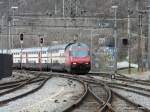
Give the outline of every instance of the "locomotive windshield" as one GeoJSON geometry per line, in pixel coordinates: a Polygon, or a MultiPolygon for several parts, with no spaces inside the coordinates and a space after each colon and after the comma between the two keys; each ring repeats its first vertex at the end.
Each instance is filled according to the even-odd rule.
{"type": "Polygon", "coordinates": [[[84,57],[89,56],[89,51],[87,50],[72,50],[71,52],[71,56],[76,57],[84,57]]]}

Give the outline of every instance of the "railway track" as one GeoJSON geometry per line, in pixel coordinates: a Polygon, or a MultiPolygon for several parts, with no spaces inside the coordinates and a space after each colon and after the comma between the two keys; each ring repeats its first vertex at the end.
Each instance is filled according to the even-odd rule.
{"type": "Polygon", "coordinates": [[[1,90],[0,91],[0,97],[2,97],[12,93],[18,90],[23,88],[28,85],[35,83],[39,83],[37,84],[38,86],[29,91],[23,93],[16,96],[11,97],[1,100],[0,101],[0,105],[3,105],[10,102],[11,101],[13,101],[26,96],[35,92],[41,88],[46,82],[50,77],[45,77],[35,76],[35,77],[27,79],[21,80],[12,81],[4,83],[1,83],[0,86],[1,90]]]}
{"type": "MultiPolygon", "coordinates": [[[[137,94],[141,96],[149,98],[150,96],[150,89],[148,88],[144,88],[147,87],[148,87],[149,83],[147,80],[140,80],[134,79],[121,75],[117,76],[117,78],[113,79],[113,80],[109,78],[111,78],[110,75],[106,74],[108,75],[104,76],[105,72],[102,76],[101,75],[100,73],[99,76],[104,78],[99,79],[95,79],[92,75],[91,77],[91,73],[89,77],[94,78],[98,83],[98,81],[106,83],[111,89],[112,93],[116,96],[123,100],[124,101],[128,102],[128,103],[133,105],[136,108],[133,110],[139,111],[141,110],[143,112],[150,112],[150,109],[136,102],[131,100],[132,99],[129,99],[123,95],[122,96],[120,92],[120,95],[118,91],[117,92],[113,90],[114,88],[117,89],[124,90],[124,92],[129,92],[128,94],[132,93],[137,94]],[[110,79],[112,81],[111,83],[108,79],[110,79]],[[107,80],[105,79],[106,78],[107,78],[107,80]],[[119,84],[118,82],[119,79],[119,84]]],[[[95,75],[98,76],[98,74],[95,75]]]]}
{"type": "MultiPolygon", "coordinates": [[[[49,76],[53,77],[53,76],[57,77],[61,77],[66,78],[73,80],[77,80],[78,81],[84,85],[84,93],[70,106],[63,111],[64,112],[93,112],[94,109],[94,112],[101,112],[108,109],[111,112],[115,112],[111,106],[110,103],[111,103],[112,95],[110,90],[108,86],[103,83],[96,83],[92,81],[91,83],[89,78],[84,77],[80,77],[76,75],[67,74],[57,73],[49,73],[45,72],[41,73],[39,71],[38,75],[41,74],[43,76],[49,76]]],[[[37,72],[29,72],[29,73],[37,75],[37,72]]]]}
{"type": "Polygon", "coordinates": [[[82,95],[82,99],[78,99],[80,100],[74,104],[72,104],[74,105],[70,107],[63,111],[64,112],[100,112],[104,111],[108,109],[112,111],[110,112],[115,112],[111,106],[110,104],[111,100],[111,91],[109,91],[109,89],[102,84],[103,85],[97,84],[98,85],[92,84],[88,84],[86,87],[86,91],[84,95],[83,97],[82,95]]]}
{"type": "MultiPolygon", "coordinates": [[[[150,82],[147,80],[139,80],[135,79],[137,80],[127,77],[121,77],[113,79],[113,82],[111,78],[110,80],[110,77],[106,77],[106,79],[102,78],[104,79],[98,79],[98,82],[99,81],[106,83],[108,86],[109,84],[109,87],[121,89],[125,89],[124,90],[132,92],[143,95],[150,97],[150,87],[149,89],[150,82]]],[[[100,74],[99,76],[101,76],[100,74]]],[[[96,80],[97,80],[97,79],[94,79],[96,80]]]]}
{"type": "Polygon", "coordinates": [[[115,112],[145,112],[139,109],[134,106],[131,106],[131,104],[127,102],[123,99],[117,96],[118,95],[113,95],[113,99],[111,104],[114,109],[117,111],[115,112]]]}
{"type": "MultiPolygon", "coordinates": [[[[62,73],[54,73],[42,72],[26,71],[30,74],[34,75],[39,78],[36,78],[33,80],[32,81],[26,80],[30,82],[28,83],[33,83],[37,81],[45,81],[49,79],[47,78],[54,77],[58,77],[67,78],[73,80],[75,80],[83,84],[84,86],[84,92],[82,95],[75,99],[75,102],[65,109],[63,112],[108,112],[117,112],[119,107],[116,107],[115,102],[118,101],[123,102],[124,105],[126,105],[126,108],[130,108],[131,112],[138,112],[136,111],[143,112],[150,112],[150,110],[142,105],[139,104],[139,103],[131,101],[131,100],[115,91],[114,88],[117,89],[119,89],[131,92],[148,97],[150,97],[149,92],[150,94],[150,89],[149,89],[128,84],[127,82],[131,83],[135,83],[141,85],[142,80],[139,80],[140,83],[136,82],[132,79],[118,75],[118,79],[114,79],[117,80],[118,82],[118,80],[122,82],[124,78],[125,78],[126,83],[110,82],[108,81],[95,78],[94,76],[98,76],[98,74],[92,74],[84,76],[75,75],[62,73]]],[[[19,96],[17,96],[17,97],[9,99],[3,100],[5,101],[0,101],[0,104],[6,103],[13,100],[20,98],[22,98],[19,96]]],[[[110,74],[106,74],[106,76],[99,74],[100,75],[105,78],[110,78],[110,74]]],[[[34,90],[32,91],[23,95],[21,95],[22,97],[28,94],[30,94],[36,90],[34,90]]],[[[19,81],[11,84],[15,85],[20,84],[21,84],[19,81]]],[[[145,85],[148,86],[149,82],[148,81],[144,81],[145,85]]],[[[3,87],[4,85],[5,84],[1,84],[0,87],[3,87]]],[[[25,83],[26,81],[22,81],[25,83]]],[[[12,83],[8,83],[8,85],[10,84],[12,83]]],[[[42,85],[44,84],[43,82],[42,85]]]]}

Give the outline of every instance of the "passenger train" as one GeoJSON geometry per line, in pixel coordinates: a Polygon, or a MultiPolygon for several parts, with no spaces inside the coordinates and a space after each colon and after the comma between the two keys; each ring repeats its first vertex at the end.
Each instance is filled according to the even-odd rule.
{"type": "Polygon", "coordinates": [[[9,51],[13,54],[13,67],[18,69],[23,68],[21,69],[38,70],[43,70],[62,71],[66,71],[70,73],[84,74],[89,72],[91,67],[91,62],[90,51],[89,47],[85,44],[80,42],[75,42],[77,43],[71,43],[60,45],[51,46],[47,47],[26,48],[22,49],[13,49],[9,51]]]}

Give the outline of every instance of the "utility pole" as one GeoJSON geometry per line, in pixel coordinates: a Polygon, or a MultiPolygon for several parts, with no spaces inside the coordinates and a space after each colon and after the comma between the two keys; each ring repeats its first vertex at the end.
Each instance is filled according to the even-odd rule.
{"type": "MultiPolygon", "coordinates": [[[[118,74],[117,73],[117,62],[118,54],[117,41],[117,10],[118,6],[116,5],[115,5],[111,7],[113,8],[111,9],[114,9],[114,14],[115,12],[114,19],[114,34],[113,34],[115,41],[115,60],[114,71],[114,75],[118,74]]],[[[114,78],[114,77],[115,76],[111,77],[114,78]]]]}
{"type": "MultiPolygon", "coordinates": [[[[1,25],[1,34],[2,34],[3,26],[4,22],[3,19],[4,21],[4,16],[2,16],[1,25]]],[[[3,40],[2,35],[1,36],[1,40],[2,38],[1,43],[2,49],[1,47],[2,51],[2,55],[3,53],[3,40]]]]}
{"type": "Polygon", "coordinates": [[[8,26],[7,24],[8,28],[8,38],[7,36],[8,40],[8,44],[7,53],[9,53],[10,53],[11,45],[11,21],[12,19],[10,15],[10,10],[11,2],[12,1],[8,0],[8,7],[9,5],[8,10],[8,15],[7,22],[8,26]],[[8,51],[9,51],[9,52],[8,52],[8,51]]]}
{"type": "Polygon", "coordinates": [[[127,27],[128,37],[129,42],[128,49],[128,63],[129,61],[128,69],[128,73],[131,74],[131,27],[130,16],[132,13],[132,12],[128,7],[128,29],[127,27]]]}
{"type": "Polygon", "coordinates": [[[142,50],[141,46],[142,32],[142,14],[143,13],[139,12],[139,31],[138,44],[138,70],[139,72],[142,66],[142,50]]]}
{"type": "Polygon", "coordinates": [[[13,24],[12,22],[13,31],[12,38],[11,42],[12,40],[12,45],[11,47],[13,50],[14,46],[14,38],[13,34],[15,34],[14,19],[15,10],[19,8],[16,6],[12,6],[11,9],[13,10],[13,15],[12,20],[13,24]]]}
{"type": "MultiPolygon", "coordinates": [[[[7,54],[8,52],[9,51],[10,51],[11,47],[11,17],[8,17],[8,47],[7,54]]],[[[9,52],[9,53],[10,53],[10,52],[9,52]]]]}
{"type": "Polygon", "coordinates": [[[148,0],[148,54],[147,59],[149,67],[148,67],[150,71],[150,0],[148,0]]]}
{"type": "Polygon", "coordinates": [[[75,1],[76,7],[76,17],[78,14],[78,7],[77,0],[75,1]]]}
{"type": "Polygon", "coordinates": [[[64,18],[65,12],[64,14],[65,9],[64,8],[65,8],[64,4],[65,6],[65,1],[63,0],[63,16],[64,18]]]}
{"type": "Polygon", "coordinates": [[[0,42],[1,40],[0,46],[1,52],[2,54],[2,24],[0,27],[0,42]]]}
{"type": "Polygon", "coordinates": [[[93,47],[92,43],[93,39],[93,30],[91,28],[91,39],[90,37],[91,44],[90,42],[91,46],[91,50],[90,54],[91,58],[91,70],[93,67],[93,56],[92,58],[93,51],[93,47]]]}
{"type": "Polygon", "coordinates": [[[57,14],[57,3],[55,3],[55,17],[57,14]]]}

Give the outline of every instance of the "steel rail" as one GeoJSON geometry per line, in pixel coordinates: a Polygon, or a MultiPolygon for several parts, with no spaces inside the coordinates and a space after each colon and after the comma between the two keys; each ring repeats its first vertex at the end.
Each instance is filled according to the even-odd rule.
{"type": "Polygon", "coordinates": [[[51,77],[50,76],[44,80],[39,86],[29,91],[17,96],[7,99],[0,101],[0,105],[7,104],[9,102],[14,101],[18,99],[26,96],[35,92],[44,86],[44,85],[51,77]]]}
{"type": "Polygon", "coordinates": [[[8,94],[21,88],[28,84],[29,84],[36,79],[40,78],[38,76],[33,78],[32,78],[14,87],[9,89],[9,90],[4,91],[0,93],[0,96],[8,94]]]}
{"type": "Polygon", "coordinates": [[[30,79],[22,79],[20,80],[16,80],[7,82],[1,83],[0,82],[0,87],[6,85],[8,85],[11,84],[9,85],[18,83],[29,80],[30,79]]]}
{"type": "MultiPolygon", "coordinates": [[[[114,79],[115,80],[119,80],[123,81],[132,82],[139,84],[141,84],[144,85],[142,84],[150,86],[150,81],[148,80],[144,80],[131,78],[119,73],[119,74],[116,75],[114,79]]],[[[93,75],[95,76],[106,77],[107,75],[108,79],[109,77],[110,79],[112,74],[105,72],[99,73],[101,72],[96,72],[98,73],[89,73],[86,75],[90,76],[93,75]]]]}
{"type": "MultiPolygon", "coordinates": [[[[97,84],[104,83],[105,85],[105,82],[101,80],[93,78],[93,77],[88,76],[88,78],[83,76],[79,76],[67,74],[61,73],[53,73],[53,76],[54,75],[58,76],[67,77],[68,79],[68,77],[79,80],[79,79],[83,81],[88,83],[97,84]]],[[[144,110],[146,112],[150,112],[150,110],[147,108],[141,105],[131,101],[128,99],[122,96],[119,96],[123,99],[137,108],[139,108],[139,106],[141,110],[141,107],[143,111],[144,110]]],[[[45,73],[41,75],[51,76],[52,75],[51,73],[51,75],[49,73],[45,73]]],[[[117,93],[111,89],[112,93],[115,93],[113,94],[117,95],[117,93]]],[[[131,81],[134,79],[129,80],[131,81]]],[[[108,74],[107,76],[109,76],[108,74]]],[[[121,77],[122,79],[122,76],[121,77]]],[[[106,84],[107,86],[107,83],[106,84]]]]}
{"type": "Polygon", "coordinates": [[[111,88],[118,88],[118,89],[122,89],[127,91],[135,93],[140,95],[147,96],[147,97],[150,97],[150,94],[144,93],[145,92],[137,91],[137,90],[133,90],[134,89],[142,90],[146,92],[150,92],[150,89],[142,88],[140,87],[131,86],[126,84],[119,84],[119,83],[115,83],[114,81],[113,83],[110,83],[106,81],[100,80],[100,79],[95,79],[95,81],[97,81],[97,82],[102,82],[108,85],[109,87],[111,87],[111,88]],[[124,88],[123,87],[118,87],[118,86],[125,86],[124,88]],[[129,88],[125,88],[126,86],[130,87],[130,89],[129,88]],[[133,89],[131,89],[132,87],[133,89]],[[115,85],[117,85],[115,86],[115,85]]]}
{"type": "Polygon", "coordinates": [[[125,84],[112,82],[108,83],[110,82],[104,82],[107,83],[109,85],[116,85],[126,87],[135,89],[140,90],[147,92],[150,92],[150,89],[141,87],[135,86],[129,84],[125,84]]]}
{"type": "Polygon", "coordinates": [[[126,88],[113,85],[109,85],[109,87],[114,88],[115,88],[127,91],[138,94],[143,96],[150,97],[150,94],[145,93],[138,91],[126,88]]]}
{"type": "Polygon", "coordinates": [[[101,112],[105,111],[107,109],[111,110],[111,112],[115,112],[115,111],[112,107],[110,103],[111,103],[112,96],[111,91],[107,90],[109,88],[105,88],[104,86],[104,90],[105,89],[107,94],[107,98],[106,101],[105,101],[101,99],[93,92],[91,87],[88,87],[88,88],[90,92],[98,102],[102,104],[102,105],[99,106],[98,111],[101,112]]]}
{"type": "Polygon", "coordinates": [[[111,89],[111,90],[113,93],[114,94],[127,102],[131,104],[137,108],[145,112],[150,112],[150,109],[147,108],[141,105],[134,102],[130,100],[118,93],[111,89]]]}
{"type": "MultiPolygon", "coordinates": [[[[147,108],[141,105],[136,103],[129,100],[123,96],[119,95],[121,98],[128,102],[132,104],[133,106],[142,108],[145,112],[150,112],[150,109],[147,108]]],[[[95,79],[95,82],[92,83],[97,83],[104,82],[98,79],[95,79]]],[[[112,93],[113,93],[117,95],[119,94],[111,89],[112,93]]],[[[92,82],[91,80],[90,82],[92,82]]],[[[93,79],[93,78],[92,77],[92,79],[93,79]]]]}
{"type": "Polygon", "coordinates": [[[81,104],[87,95],[88,93],[88,85],[83,82],[81,82],[84,86],[84,92],[79,99],[70,106],[64,110],[62,111],[65,112],[69,112],[81,104]]]}
{"type": "MultiPolygon", "coordinates": [[[[21,80],[20,82],[16,82],[18,83],[11,84],[0,86],[0,90],[6,89],[13,88],[16,86],[18,86],[25,82],[25,81],[22,82],[21,80]]],[[[28,83],[28,84],[38,82],[36,81],[40,81],[44,78],[39,78],[38,80],[37,78],[34,82],[34,80],[28,83]]],[[[27,80],[26,79],[26,81],[27,81],[27,80]]]]}

